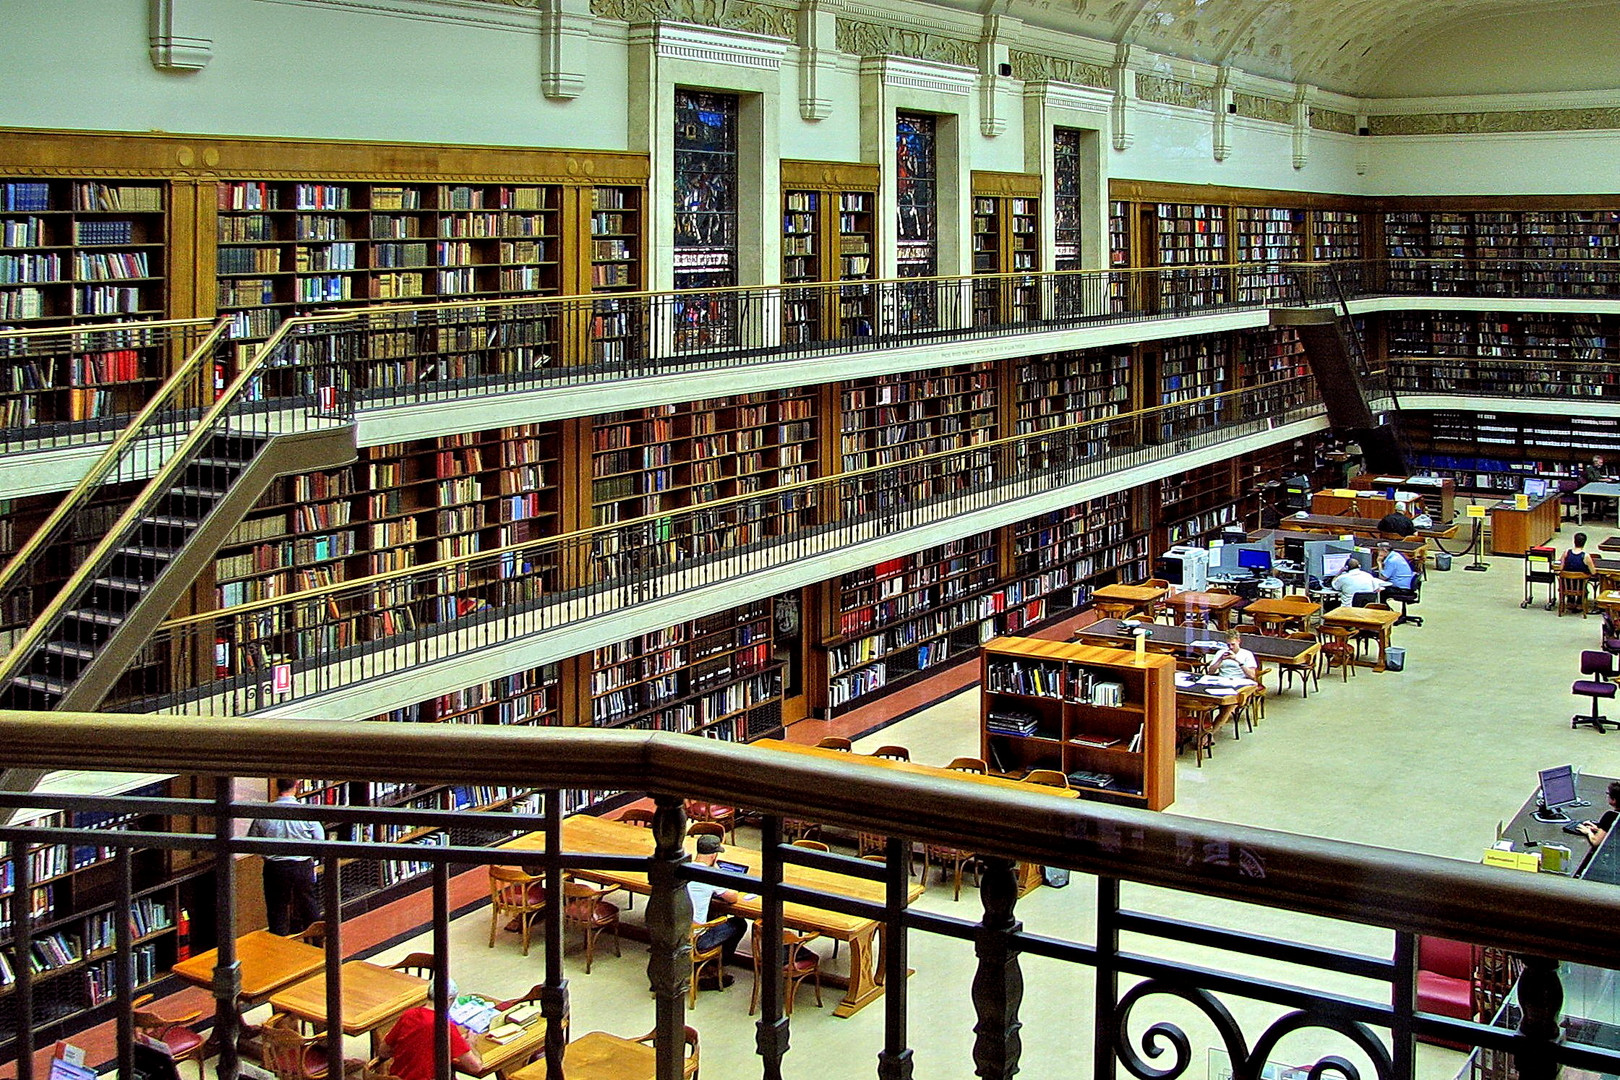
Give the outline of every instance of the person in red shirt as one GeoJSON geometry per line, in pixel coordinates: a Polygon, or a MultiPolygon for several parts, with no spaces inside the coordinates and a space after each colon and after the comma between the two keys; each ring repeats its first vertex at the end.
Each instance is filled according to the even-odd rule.
{"type": "MultiPolygon", "coordinates": [[[[385,1038],[382,1053],[382,1058],[391,1059],[388,1070],[400,1080],[435,1080],[435,1013],[433,1007],[435,988],[430,984],[428,1005],[410,1009],[403,1013],[385,1038]]],[[[460,1027],[452,1022],[449,1027],[450,1051],[453,1069],[463,1072],[478,1074],[485,1070],[479,1054],[472,1049],[460,1027]]],[[[453,981],[449,988],[450,1001],[454,1002],[456,990],[453,981]]]]}

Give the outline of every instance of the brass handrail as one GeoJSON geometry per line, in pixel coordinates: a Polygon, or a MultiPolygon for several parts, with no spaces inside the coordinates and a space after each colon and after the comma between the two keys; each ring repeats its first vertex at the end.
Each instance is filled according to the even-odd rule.
{"type": "Polygon", "coordinates": [[[217,320],[211,317],[190,318],[154,321],[119,321],[107,323],[74,324],[22,329],[10,328],[0,329],[0,341],[12,338],[27,338],[122,332],[132,330],[160,330],[198,328],[215,324],[217,320]]]}
{"type": "MultiPolygon", "coordinates": [[[[69,604],[141,516],[149,502],[168,490],[197,447],[212,434],[213,427],[222,415],[237,404],[242,392],[274,353],[276,346],[298,327],[340,320],[338,316],[307,316],[285,320],[256,351],[149,480],[147,484],[57,592],[12,645],[11,651],[0,659],[0,687],[9,682],[69,604]]],[[[222,318],[203,346],[194,352],[164,387],[177,386],[183,375],[193,375],[230,324],[229,318],[222,318]]],[[[155,396],[103,456],[103,461],[111,461],[115,451],[139,436],[139,430],[159,405],[155,396]]],[[[89,490],[92,478],[88,474],[62,504],[67,507],[89,490]]]]}
{"type": "MultiPolygon", "coordinates": [[[[354,578],[166,620],[157,627],[156,633],[241,616],[294,603],[309,602],[362,587],[381,586],[459,567],[505,555],[542,550],[586,542],[598,535],[610,535],[631,527],[686,514],[721,510],[727,507],[842,484],[903,467],[921,466],[966,454],[1003,450],[1031,439],[1039,439],[1096,426],[1146,419],[1164,411],[1187,408],[1243,394],[1274,390],[1294,380],[1283,380],[1258,386],[1235,389],[1184,401],[1166,404],[941,451],[739,495],[724,497],[689,506],[576,530],[537,540],[528,540],[358,578],[354,578]]],[[[1299,376],[1297,380],[1312,380],[1315,376],[1299,376]]]]}
{"type": "MultiPolygon", "coordinates": [[[[188,356],[107,447],[78,483],[62,498],[42,524],[35,530],[0,571],[0,596],[9,590],[22,570],[53,535],[55,530],[89,493],[107,477],[128,445],[144,435],[144,429],[154,414],[195,383],[201,367],[207,361],[229,326],[229,319],[222,318],[215,323],[213,329],[188,356]]],[[[125,324],[118,329],[143,329],[155,326],[184,326],[205,325],[211,320],[185,320],[167,324],[135,323],[125,324]]],[[[0,666],[0,680],[4,679],[10,665],[0,666]]]]}
{"type": "Polygon", "coordinates": [[[1511,873],[1470,862],[1082,800],[1061,800],[946,778],[851,768],[847,763],[672,733],[424,724],[388,724],[4,711],[0,713],[0,760],[23,769],[73,769],[263,777],[294,775],[338,779],[648,791],[730,805],[1167,888],[1414,933],[1469,941],[1531,955],[1620,968],[1620,935],[1587,932],[1620,919],[1620,889],[1554,875],[1511,873]]]}

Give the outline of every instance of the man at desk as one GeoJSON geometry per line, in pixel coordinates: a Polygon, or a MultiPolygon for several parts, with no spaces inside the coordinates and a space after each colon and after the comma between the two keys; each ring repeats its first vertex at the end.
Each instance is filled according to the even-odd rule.
{"type": "Polygon", "coordinates": [[[1359,593],[1377,593],[1390,583],[1374,576],[1360,567],[1359,559],[1351,558],[1346,562],[1344,571],[1332,580],[1331,587],[1339,596],[1341,605],[1349,606],[1353,604],[1355,595],[1359,593]]]}
{"type": "MultiPolygon", "coordinates": [[[[734,977],[723,970],[733,962],[736,949],[746,930],[747,923],[741,916],[731,915],[724,924],[701,931],[694,942],[696,948],[705,951],[718,947],[723,950],[721,985],[730,985],[734,977]]],[[[695,926],[709,921],[711,901],[717,897],[725,903],[735,903],[741,898],[737,892],[704,882],[694,881],[686,882],[692,909],[692,919],[695,926]]],[[[696,863],[713,868],[724,849],[719,837],[711,835],[700,835],[696,843],[696,863]]]]}
{"type": "Polygon", "coordinates": [[[1237,630],[1227,631],[1225,646],[1211,657],[1206,666],[1206,673],[1232,678],[1246,678],[1254,682],[1259,683],[1259,669],[1257,659],[1252,652],[1242,647],[1241,635],[1237,630]]]}
{"type": "MultiPolygon", "coordinates": [[[[1417,599],[1414,589],[1416,574],[1404,554],[1397,550],[1388,542],[1383,542],[1378,546],[1381,554],[1380,573],[1389,586],[1385,593],[1385,599],[1403,600],[1411,602],[1417,599]]],[[[1397,625],[1406,622],[1408,618],[1404,615],[1397,621],[1397,625]]]]}

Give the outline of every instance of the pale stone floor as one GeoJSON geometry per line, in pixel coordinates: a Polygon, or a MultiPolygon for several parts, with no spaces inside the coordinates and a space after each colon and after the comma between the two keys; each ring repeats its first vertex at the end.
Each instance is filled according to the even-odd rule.
{"type": "MultiPolygon", "coordinates": [[[[1407,671],[1324,681],[1322,694],[1273,698],[1263,725],[1237,743],[1223,732],[1213,759],[1196,769],[1189,755],[1178,763],[1174,813],[1473,860],[1533,789],[1538,768],[1572,762],[1586,772],[1620,777],[1620,734],[1569,729],[1569,717],[1585,703],[1570,696],[1580,648],[1597,646],[1600,622],[1518,607],[1523,595],[1522,561],[1492,558],[1488,572],[1431,573],[1419,608],[1426,626],[1397,628],[1395,642],[1408,648],[1407,671]]],[[[918,1078],[971,1077],[974,1018],[968,994],[975,960],[968,944],[914,933],[910,943],[910,1041],[918,1078]]],[[[1021,1075],[1039,1080],[1090,1075],[1091,969],[1026,958],[1021,1075]]],[[[807,989],[798,998],[784,1075],[819,1080],[872,1077],[883,1034],[883,1009],[879,1003],[844,1021],[830,1016],[835,990],[818,1011],[807,989]]],[[[1384,931],[1126,885],[1125,905],[1247,931],[1388,956],[1392,937],[1384,931]]],[[[600,1029],[635,1037],[653,1026],[643,947],[627,941],[621,959],[608,946],[588,977],[579,969],[577,936],[569,935],[574,1033],[600,1029]]],[[[736,984],[724,993],[705,992],[688,1019],[702,1035],[702,1074],[712,1080],[759,1075],[748,1003],[750,974],[738,969],[736,984]]],[[[479,910],[453,927],[453,970],[462,989],[514,996],[543,978],[540,950],[520,958],[513,934],[487,948],[488,914],[479,910]]],[[[976,694],[970,690],[893,725],[856,746],[904,743],[917,761],[941,764],[960,754],[978,755],[976,694]]],[[[1093,924],[1094,882],[1078,875],[1066,890],[1040,889],[1019,903],[1018,913],[1030,931],[1089,942],[1093,924]]],[[[1160,996],[1142,1004],[1133,1030],[1161,1020],[1184,1024],[1194,1051],[1188,1077],[1217,1077],[1210,1049],[1220,1042],[1211,1025],[1189,1007],[1160,996]]],[[[1308,977],[1296,967],[1129,937],[1127,949],[1289,981],[1308,977]]],[[[1285,1038],[1273,1060],[1306,1064],[1324,1052],[1359,1057],[1343,1038],[1306,1032],[1285,1038]]],[[[1227,998],[1251,1046],[1280,1008],[1227,998]]],[[[977,893],[967,888],[959,904],[933,882],[919,906],[966,918],[977,915],[977,893]]],[[[1420,1076],[1451,1077],[1464,1061],[1459,1053],[1422,1046],[1420,1076]]],[[[1346,977],[1318,976],[1317,986],[1377,998],[1378,987],[1346,977]]],[[[382,963],[429,944],[425,935],[381,954],[382,963]]]]}

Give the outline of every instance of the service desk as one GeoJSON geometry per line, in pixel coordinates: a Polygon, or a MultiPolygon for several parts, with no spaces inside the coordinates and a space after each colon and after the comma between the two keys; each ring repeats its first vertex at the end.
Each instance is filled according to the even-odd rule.
{"type": "Polygon", "coordinates": [[[1422,511],[1422,498],[1415,493],[1407,493],[1411,496],[1405,500],[1394,500],[1366,490],[1342,489],[1338,491],[1321,491],[1313,493],[1310,507],[1312,514],[1350,516],[1378,520],[1398,510],[1409,517],[1415,517],[1422,511]],[[1355,491],[1344,495],[1343,491],[1355,491]]]}
{"type": "MultiPolygon", "coordinates": [[[[850,971],[846,993],[833,1012],[836,1017],[848,1017],[882,995],[885,972],[881,961],[882,927],[879,921],[788,902],[784,907],[784,925],[797,929],[818,931],[825,937],[850,943],[850,971]]],[[[565,851],[649,857],[653,854],[652,830],[579,813],[563,820],[562,841],[565,851]]],[[[789,863],[782,869],[785,883],[880,904],[885,902],[885,883],[789,863]]],[[[646,872],[635,871],[575,869],[569,872],[577,878],[619,886],[644,895],[650,892],[646,872]]],[[[762,859],[760,851],[727,844],[724,860],[744,865],[748,874],[758,877],[762,859]]],[[[759,897],[744,897],[727,906],[732,912],[750,920],[759,918],[763,909],[759,897]]],[[[510,840],[501,847],[518,851],[545,848],[545,834],[535,833],[510,840]]],[[[912,885],[908,894],[913,901],[923,894],[922,885],[912,885]]],[[[824,981],[837,985],[836,977],[824,975],[824,981]]]]}
{"type": "MultiPolygon", "coordinates": [[[[1532,793],[1506,827],[1502,839],[1511,839],[1518,850],[1525,850],[1526,837],[1535,844],[1560,844],[1569,848],[1573,856],[1572,871],[1580,866],[1590,847],[1583,836],[1562,832],[1564,822],[1548,823],[1537,821],[1534,816],[1540,789],[1532,793]]],[[[1577,793],[1588,805],[1567,807],[1563,811],[1571,821],[1594,820],[1599,819],[1607,808],[1607,786],[1613,781],[1608,777],[1583,774],[1577,776],[1577,793]]]]}
{"type": "Polygon", "coordinates": [[[1560,529],[1560,500],[1555,494],[1543,498],[1530,500],[1527,510],[1518,509],[1515,499],[1502,500],[1492,505],[1490,509],[1492,554],[1522,556],[1531,548],[1545,545],[1560,529]]]}
{"type": "Polygon", "coordinates": [[[1359,490],[1380,490],[1392,487],[1398,491],[1410,491],[1422,497],[1425,508],[1436,523],[1449,523],[1455,518],[1455,483],[1452,479],[1422,476],[1410,476],[1398,477],[1361,473],[1349,481],[1347,487],[1359,490]]]}

